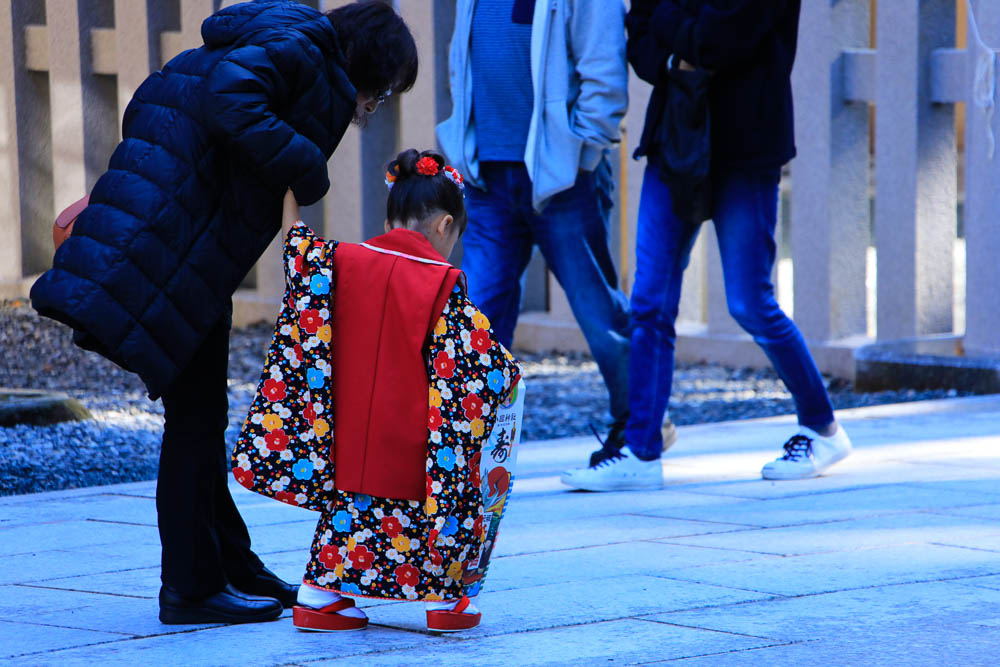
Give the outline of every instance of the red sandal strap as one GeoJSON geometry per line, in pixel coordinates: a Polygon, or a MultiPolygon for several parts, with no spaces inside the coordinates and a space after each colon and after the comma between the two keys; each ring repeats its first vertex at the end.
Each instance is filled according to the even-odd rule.
{"type": "Polygon", "coordinates": [[[466,608],[468,608],[472,601],[466,596],[464,594],[452,610],[453,613],[463,613],[466,608]]]}
{"type": "Polygon", "coordinates": [[[340,600],[317,610],[322,613],[336,613],[345,609],[355,607],[355,601],[350,598],[342,597],[340,600]]]}

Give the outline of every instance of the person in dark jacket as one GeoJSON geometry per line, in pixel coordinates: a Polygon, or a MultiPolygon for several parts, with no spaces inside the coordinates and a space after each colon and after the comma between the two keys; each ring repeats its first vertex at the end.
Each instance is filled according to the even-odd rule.
{"type": "Polygon", "coordinates": [[[674,361],[675,328],[682,276],[699,228],[675,214],[669,187],[661,177],[655,137],[669,91],[668,67],[711,72],[709,88],[711,216],[717,232],[729,312],[763,349],[795,400],[800,428],[784,445],[784,454],[761,470],[766,479],[799,479],[815,476],[849,454],[852,444],[835,419],[823,380],[798,328],[778,307],[770,277],[776,253],[774,234],[781,166],[795,155],[791,75],[796,48],[800,0],[633,0],[627,19],[629,60],[638,76],[654,85],[637,154],[649,157],[641,193],[636,242],[636,276],[631,300],[632,318],[629,417],[625,435],[626,449],[604,452],[590,467],[566,472],[562,481],[577,488],[596,490],[659,488],[663,485],[659,425],[669,400],[674,361]]]}
{"type": "Polygon", "coordinates": [[[165,423],[157,488],[157,509],[162,548],[160,618],[163,623],[244,622],[272,620],[295,601],[296,590],[266,569],[251,549],[249,534],[228,491],[224,433],[228,424],[227,369],[233,293],[280,228],[283,198],[289,188],[300,205],[317,202],[329,189],[327,162],[351,123],[374,111],[387,94],[410,89],[417,75],[417,50],[408,28],[390,6],[376,0],[352,3],[324,14],[292,0],[259,0],[232,6],[208,18],[202,25],[203,46],[180,54],[141,84],[127,108],[122,123],[124,137],[90,195],[90,202],[55,255],[53,268],[38,279],[31,292],[33,306],[42,314],[73,326],[77,344],[98,352],[141,377],[153,399],[163,397],[165,423]]]}

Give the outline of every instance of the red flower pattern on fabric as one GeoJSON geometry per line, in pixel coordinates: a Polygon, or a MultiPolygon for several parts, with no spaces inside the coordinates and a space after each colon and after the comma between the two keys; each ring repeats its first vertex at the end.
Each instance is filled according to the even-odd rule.
{"type": "Polygon", "coordinates": [[[375,555],[364,546],[359,544],[349,555],[352,563],[355,568],[365,570],[371,567],[374,561],[375,555]]]}
{"type": "Polygon", "coordinates": [[[234,477],[242,486],[249,488],[252,486],[254,479],[253,473],[240,467],[234,467],[232,470],[234,477]]]}
{"type": "Polygon", "coordinates": [[[303,411],[303,416],[307,421],[311,425],[315,423],[317,416],[313,403],[308,403],[303,411]]]}
{"type": "Polygon", "coordinates": [[[475,452],[469,459],[470,477],[470,481],[475,488],[479,488],[481,485],[481,452],[475,452]]]}
{"type": "Polygon", "coordinates": [[[439,531],[433,528],[429,533],[427,541],[430,559],[433,565],[441,565],[443,561],[443,557],[435,546],[439,535],[439,531]]]}
{"type": "Polygon", "coordinates": [[[270,432],[264,437],[267,448],[271,451],[282,451],[286,449],[290,439],[283,429],[277,429],[270,432]]]}
{"type": "Polygon", "coordinates": [[[439,172],[440,166],[436,160],[430,156],[426,156],[419,159],[416,164],[416,169],[418,173],[424,176],[434,176],[439,172]]]}
{"type": "Polygon", "coordinates": [[[492,346],[492,341],[489,336],[489,332],[482,329],[478,329],[473,331],[470,338],[470,346],[481,354],[487,353],[492,346]]]}
{"type": "Polygon", "coordinates": [[[435,370],[441,378],[449,379],[454,376],[455,362],[446,352],[442,350],[436,356],[433,363],[435,370]]]}
{"type": "Polygon", "coordinates": [[[465,414],[466,419],[471,420],[476,419],[482,416],[484,402],[477,394],[473,393],[462,399],[462,404],[465,414]]]}
{"type": "Polygon", "coordinates": [[[265,381],[261,389],[261,393],[269,402],[277,402],[283,400],[286,395],[286,384],[282,381],[271,378],[265,381]]]}
{"type": "Polygon", "coordinates": [[[323,323],[318,310],[314,309],[306,309],[301,312],[299,320],[299,325],[302,330],[311,335],[315,334],[323,323]]]}
{"type": "Polygon", "coordinates": [[[289,491],[281,491],[276,493],[275,494],[275,499],[279,501],[294,505],[299,505],[295,498],[295,494],[289,491]]]}
{"type": "Polygon", "coordinates": [[[398,536],[402,531],[402,523],[394,516],[386,516],[381,519],[381,529],[390,539],[398,536]]]}
{"type": "Polygon", "coordinates": [[[439,408],[433,406],[429,408],[428,419],[428,428],[433,431],[438,431],[443,423],[443,419],[439,408]]]}
{"type": "Polygon", "coordinates": [[[329,545],[325,545],[321,550],[318,559],[327,569],[334,569],[335,567],[343,562],[343,558],[336,547],[329,545]]]}
{"type": "Polygon", "coordinates": [[[308,275],[308,269],[306,264],[305,266],[305,257],[300,254],[295,257],[293,261],[293,265],[295,273],[305,276],[308,275]]]}
{"type": "Polygon", "coordinates": [[[415,587],[419,584],[420,578],[420,572],[416,567],[408,563],[404,563],[395,568],[394,573],[397,583],[401,586],[411,586],[415,587]]]}

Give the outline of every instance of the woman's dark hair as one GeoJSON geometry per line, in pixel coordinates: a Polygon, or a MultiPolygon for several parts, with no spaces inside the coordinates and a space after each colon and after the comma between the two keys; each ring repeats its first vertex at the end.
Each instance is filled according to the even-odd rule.
{"type": "Polygon", "coordinates": [[[390,5],[380,0],[359,0],[330,11],[326,15],[336,31],[340,45],[346,60],[346,72],[350,81],[359,92],[375,96],[383,95],[388,92],[401,93],[410,89],[416,80],[418,68],[417,48],[411,33],[403,20],[390,5]]]}
{"type": "Polygon", "coordinates": [[[410,220],[423,222],[436,212],[442,212],[452,215],[460,236],[468,225],[463,193],[459,186],[448,177],[444,171],[445,159],[439,153],[432,151],[419,152],[413,148],[400,153],[385,169],[395,178],[389,194],[387,206],[387,218],[391,224],[398,223],[406,224],[410,220]],[[425,158],[430,158],[438,165],[436,174],[428,176],[418,171],[418,162],[425,158]]]}

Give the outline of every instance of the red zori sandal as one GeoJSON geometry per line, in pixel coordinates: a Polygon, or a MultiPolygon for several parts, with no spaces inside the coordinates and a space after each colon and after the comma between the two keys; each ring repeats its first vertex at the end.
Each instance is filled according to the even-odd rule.
{"type": "Polygon", "coordinates": [[[427,626],[429,630],[437,632],[453,632],[470,629],[479,626],[482,616],[481,612],[471,613],[464,613],[472,602],[467,596],[463,596],[451,609],[426,609],[427,626]]]}
{"type": "Polygon", "coordinates": [[[368,617],[357,618],[340,614],[338,612],[355,606],[354,600],[349,598],[342,598],[336,602],[318,609],[297,605],[293,607],[293,624],[297,629],[306,631],[329,632],[359,630],[365,628],[368,624],[368,617]]]}

